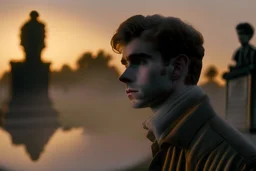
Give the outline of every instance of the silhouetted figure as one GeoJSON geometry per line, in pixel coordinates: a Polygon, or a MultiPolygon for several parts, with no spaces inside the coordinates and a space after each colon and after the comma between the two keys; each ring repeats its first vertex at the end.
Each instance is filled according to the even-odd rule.
{"type": "Polygon", "coordinates": [[[225,116],[226,120],[239,130],[246,136],[249,136],[249,139],[256,140],[253,136],[256,131],[256,90],[256,64],[256,50],[254,46],[250,44],[250,40],[251,40],[254,34],[254,30],[253,26],[248,23],[239,23],[236,27],[238,38],[241,45],[234,54],[233,59],[236,63],[236,66],[229,66],[229,71],[224,73],[223,77],[226,81],[226,112],[225,116]]]}
{"type": "Polygon", "coordinates": [[[24,48],[26,55],[26,61],[29,62],[38,62],[41,60],[40,58],[43,48],[45,48],[45,41],[44,43],[45,35],[45,25],[42,23],[38,21],[39,14],[35,11],[32,11],[30,14],[30,20],[26,23],[24,25],[21,29],[21,44],[24,48]]]}
{"type": "Polygon", "coordinates": [[[243,67],[251,65],[256,63],[256,49],[249,43],[254,34],[254,28],[248,23],[241,23],[236,26],[236,29],[239,41],[241,43],[241,47],[236,51],[233,57],[233,60],[236,61],[236,67],[243,67]]]}

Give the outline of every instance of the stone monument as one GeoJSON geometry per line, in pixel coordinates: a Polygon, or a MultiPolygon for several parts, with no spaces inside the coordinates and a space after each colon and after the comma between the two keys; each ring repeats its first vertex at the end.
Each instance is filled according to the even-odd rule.
{"type": "Polygon", "coordinates": [[[256,66],[255,68],[256,60],[256,51],[254,47],[249,43],[250,39],[253,37],[254,31],[253,27],[248,23],[239,23],[236,28],[238,36],[241,46],[235,53],[232,59],[236,62],[236,66],[229,66],[229,72],[224,73],[223,77],[226,81],[226,120],[232,124],[236,128],[246,135],[252,135],[252,133],[256,132],[256,66]]]}
{"type": "Polygon", "coordinates": [[[40,125],[52,127],[57,128],[59,125],[58,118],[58,114],[56,110],[52,107],[52,104],[48,94],[49,83],[50,67],[50,63],[43,62],[41,59],[41,53],[45,46],[45,24],[44,24],[38,20],[39,16],[38,12],[32,11],[30,14],[30,20],[22,26],[20,35],[21,39],[21,43],[20,43],[24,50],[25,54],[25,60],[18,62],[11,61],[11,76],[10,99],[7,112],[4,114],[5,118],[3,125],[6,130],[11,129],[19,129],[24,126],[32,128],[40,127],[40,125]]]}

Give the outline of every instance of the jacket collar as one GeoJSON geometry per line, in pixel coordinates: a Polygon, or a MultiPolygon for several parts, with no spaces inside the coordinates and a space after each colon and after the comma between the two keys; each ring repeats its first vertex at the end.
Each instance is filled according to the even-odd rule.
{"type": "Polygon", "coordinates": [[[193,107],[188,109],[182,117],[176,123],[174,127],[172,125],[166,129],[162,135],[163,137],[159,143],[160,146],[167,143],[168,144],[181,147],[182,148],[187,148],[189,145],[191,141],[200,128],[211,118],[215,115],[215,114],[214,110],[210,104],[209,99],[206,95],[201,101],[200,103],[193,107]]]}
{"type": "MultiPolygon", "coordinates": [[[[160,142],[162,138],[166,135],[162,134],[166,131],[167,128],[170,129],[174,128],[178,123],[186,114],[190,109],[199,104],[202,99],[205,95],[205,94],[201,88],[197,86],[187,86],[189,87],[185,87],[182,91],[175,93],[166,100],[162,106],[158,111],[158,112],[144,122],[144,129],[148,129],[148,130],[152,131],[157,141],[160,142]]],[[[152,135],[150,138],[152,142],[152,135]]]]}

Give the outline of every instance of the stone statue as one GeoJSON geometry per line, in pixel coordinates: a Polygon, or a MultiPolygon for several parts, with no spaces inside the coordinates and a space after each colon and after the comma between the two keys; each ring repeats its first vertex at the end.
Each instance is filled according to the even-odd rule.
{"type": "Polygon", "coordinates": [[[23,25],[21,29],[21,43],[20,43],[24,48],[24,50],[26,54],[26,62],[32,63],[41,61],[41,53],[42,51],[45,47],[45,41],[44,43],[45,35],[45,25],[42,23],[38,21],[38,19],[39,15],[37,11],[31,11],[30,16],[30,20],[23,25]]]}
{"type": "MultiPolygon", "coordinates": [[[[42,50],[45,48],[44,38],[45,40],[45,25],[38,21],[39,13],[33,10],[30,14],[30,19],[21,28],[21,32],[20,36],[21,40],[20,45],[23,46],[26,55],[25,57],[26,61],[10,61],[11,68],[10,87],[10,97],[2,109],[2,114],[4,117],[2,127],[9,132],[13,139],[16,139],[18,143],[22,142],[26,146],[28,151],[33,159],[37,159],[39,156],[44,146],[44,142],[49,140],[44,136],[44,140],[38,144],[33,141],[33,137],[31,131],[27,136],[26,131],[39,129],[36,126],[44,129],[44,120],[46,124],[55,130],[60,125],[58,117],[58,113],[54,108],[51,100],[49,96],[50,68],[51,62],[45,62],[40,59],[42,50]],[[19,138],[21,138],[26,136],[31,137],[32,139],[26,142],[19,138]],[[22,122],[17,122],[21,119],[26,120],[26,125],[22,124],[22,122]],[[20,132],[15,132],[15,128],[19,128],[21,132],[24,131],[24,135],[20,132]],[[42,123],[35,124],[34,121],[42,121],[42,123]],[[46,120],[42,118],[47,118],[46,120]]],[[[35,137],[34,140],[38,140],[38,137],[35,137]]],[[[39,132],[34,132],[36,136],[39,132]]]]}
{"type": "Polygon", "coordinates": [[[254,46],[253,46],[249,43],[252,38],[254,34],[254,28],[248,23],[241,23],[236,26],[236,29],[239,41],[241,43],[241,47],[237,49],[233,56],[233,59],[236,63],[236,67],[243,67],[251,65],[256,63],[256,50],[254,46]]]}

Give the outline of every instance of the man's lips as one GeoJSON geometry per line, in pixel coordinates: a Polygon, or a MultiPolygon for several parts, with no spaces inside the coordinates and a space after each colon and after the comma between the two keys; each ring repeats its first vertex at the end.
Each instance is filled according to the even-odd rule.
{"type": "Polygon", "coordinates": [[[134,97],[133,93],[139,92],[136,90],[130,89],[126,89],[126,93],[130,100],[132,100],[134,97]]]}
{"type": "Polygon", "coordinates": [[[130,89],[126,89],[126,93],[129,94],[136,92],[139,92],[136,90],[130,89]]]}

